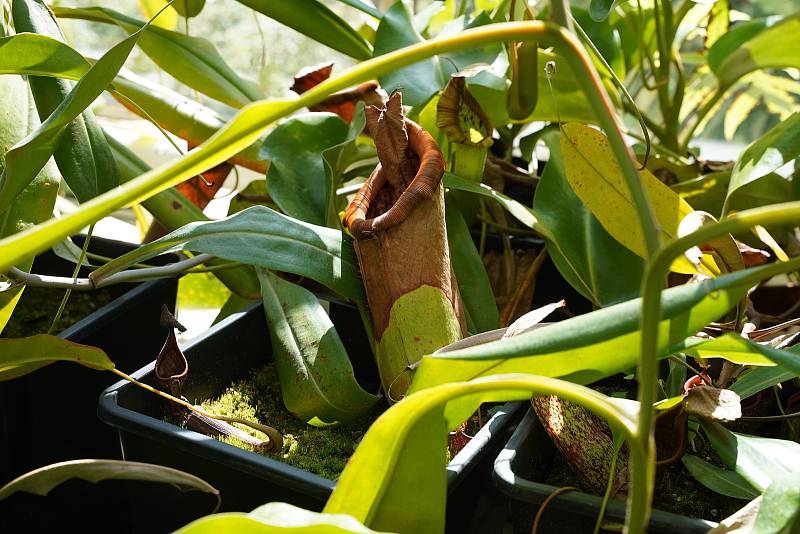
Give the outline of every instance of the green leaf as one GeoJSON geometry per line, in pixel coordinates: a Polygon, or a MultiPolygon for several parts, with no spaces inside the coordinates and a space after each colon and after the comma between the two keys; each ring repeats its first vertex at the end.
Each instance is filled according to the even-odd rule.
{"type": "Polygon", "coordinates": [[[713,465],[694,455],[686,454],[681,459],[683,464],[693,477],[707,488],[719,494],[734,498],[750,500],[759,496],[760,492],[756,491],[747,481],[734,471],[727,470],[713,465]]]}
{"type": "Polygon", "coordinates": [[[445,187],[456,190],[469,192],[475,194],[491,199],[497,202],[519,221],[526,226],[533,229],[539,230],[540,224],[534,211],[520,203],[496,191],[487,185],[468,180],[447,172],[443,174],[443,183],[445,187]]]}
{"type": "Polygon", "coordinates": [[[332,322],[314,295],[309,291],[295,284],[281,279],[266,270],[258,269],[264,307],[273,348],[273,357],[277,365],[284,404],[293,415],[310,424],[317,422],[328,424],[350,420],[366,412],[380,398],[363,390],[356,381],[349,358],[332,322]]]}
{"type": "MultiPolygon", "coordinates": [[[[588,101],[583,89],[579,84],[576,77],[564,56],[539,47],[537,61],[538,65],[543,66],[550,61],[556,62],[557,69],[549,84],[542,72],[537,79],[537,89],[538,97],[535,109],[531,115],[522,121],[511,121],[508,115],[506,105],[509,82],[504,74],[499,74],[486,70],[479,73],[467,80],[469,89],[489,117],[491,123],[496,127],[513,122],[545,121],[550,122],[566,122],[573,121],[593,124],[597,122],[597,118],[588,101]]],[[[602,80],[608,94],[614,102],[619,102],[619,96],[613,84],[603,76],[602,80]]]]}
{"type": "MultiPolygon", "coordinates": [[[[639,324],[642,300],[638,298],[563,321],[521,335],[468,348],[425,356],[416,370],[410,392],[417,392],[446,382],[470,379],[491,374],[526,371],[532,369],[542,376],[561,377],[577,383],[587,384],[635,367],[639,355],[640,339],[639,324]]],[[[659,355],[663,357],[671,353],[671,347],[728,311],[745,295],[748,288],[737,286],[741,277],[741,273],[733,273],[699,284],[686,285],[668,289],[662,293],[662,320],[659,324],[659,355]]],[[[469,403],[452,403],[448,417],[451,422],[464,420],[476,407],[469,403]]]]}
{"type": "MultiPolygon", "coordinates": [[[[481,48],[472,48],[457,52],[446,54],[439,56],[441,68],[446,72],[455,72],[477,64],[492,64],[503,49],[501,45],[497,44],[491,44],[481,48]]],[[[491,17],[486,11],[482,11],[470,20],[466,15],[449,23],[437,37],[441,37],[453,33],[458,33],[462,31],[487,25],[492,23],[491,17]]]]}
{"type": "MultiPolygon", "coordinates": [[[[14,234],[34,225],[47,220],[51,217],[59,188],[60,176],[54,163],[51,159],[33,180],[16,198],[6,213],[0,217],[0,238],[14,234]]],[[[38,115],[27,85],[21,77],[5,75],[0,77],[0,108],[4,117],[0,122],[0,147],[13,146],[39,125],[38,115]]],[[[0,333],[4,329],[24,289],[23,285],[0,292],[0,333]]],[[[30,270],[34,257],[28,257],[19,261],[16,266],[25,271],[30,270]]],[[[4,168],[4,153],[0,152],[0,174],[4,168]]]]}
{"type": "Polygon", "coordinates": [[[299,32],[307,37],[356,59],[363,60],[371,57],[372,52],[368,42],[344,20],[318,0],[292,0],[291,2],[263,0],[236,0],[240,3],[299,32]]]}
{"type": "MultiPolygon", "coordinates": [[[[763,390],[785,381],[790,380],[798,376],[796,373],[786,370],[778,366],[772,367],[759,367],[753,368],[743,373],[729,389],[738,394],[742,400],[747,398],[763,390]]],[[[797,353],[800,352],[800,346],[797,345],[787,350],[797,353]]]]}
{"type": "Polygon", "coordinates": [[[323,511],[330,513],[348,513],[372,528],[389,528],[402,532],[444,532],[446,492],[445,456],[448,421],[445,415],[453,404],[474,403],[530,398],[532,394],[554,394],[582,405],[609,418],[610,425],[629,434],[634,422],[604,396],[588,388],[563,381],[539,376],[513,374],[492,376],[466,382],[447,383],[429,390],[407,396],[380,416],[369,429],[341,476],[323,511]]]}
{"type": "Polygon", "coordinates": [[[611,11],[618,0],[590,0],[589,13],[592,19],[597,22],[601,22],[607,19],[611,11]]]}
{"type": "MultiPolygon", "coordinates": [[[[91,109],[86,109],[66,126],[53,156],[64,180],[80,202],[85,202],[120,185],[119,172],[105,138],[91,109]]],[[[48,36],[64,43],[65,38],[52,13],[41,0],[21,0],[13,4],[14,26],[18,32],[31,32],[48,36]]],[[[69,94],[75,84],[69,80],[32,76],[28,80],[40,119],[44,121],[53,113],[69,94]]]]}
{"type": "Polygon", "coordinates": [[[746,42],[751,39],[767,27],[766,19],[756,19],[737,24],[731,29],[719,38],[708,51],[707,56],[708,65],[713,72],[718,72],[719,67],[726,58],[746,42]]]}
{"type": "MultiPolygon", "coordinates": [[[[213,109],[163,86],[129,72],[117,76],[114,81],[114,91],[128,98],[140,107],[164,129],[196,145],[203,142],[225,126],[228,119],[213,109]]],[[[259,141],[246,147],[238,154],[231,158],[231,163],[237,163],[262,173],[267,164],[260,159],[259,152],[261,142],[259,141]]]]}
{"type": "MultiPolygon", "coordinates": [[[[741,155],[737,161],[732,172],[723,213],[727,211],[728,205],[728,200],[737,189],[768,175],[793,160],[800,155],[800,112],[796,112],[786,119],[782,121],[749,146],[741,155]]],[[[800,21],[798,21],[798,30],[800,34],[800,21]]]]}
{"type": "Polygon", "coordinates": [[[329,113],[305,113],[291,118],[277,127],[267,136],[261,149],[261,158],[270,160],[270,165],[266,175],[268,193],[283,212],[292,217],[321,226],[340,227],[338,216],[333,207],[333,197],[335,193],[334,169],[325,159],[322,152],[351,141],[358,135],[339,116],[329,113]]]}
{"type": "MultiPolygon", "coordinates": [[[[438,58],[434,57],[418,62],[385,75],[379,77],[380,84],[388,93],[397,90],[403,90],[403,104],[414,107],[421,106],[432,96],[444,87],[445,83],[438,58]]],[[[424,42],[422,36],[414,29],[412,16],[406,4],[398,0],[384,15],[376,31],[374,57],[414,44],[424,42]]]]}
{"type": "Polygon", "coordinates": [[[559,271],[574,288],[598,306],[605,306],[638,297],[644,266],[643,260],[631,252],[610,236],[572,190],[565,178],[563,161],[559,141],[561,133],[553,131],[544,135],[543,139],[550,150],[550,157],[535,192],[534,207],[540,226],[547,228],[543,234],[548,242],[548,252],[559,271]]]}
{"type": "Polygon", "coordinates": [[[339,534],[384,534],[365,527],[349,514],[331,514],[311,512],[290,504],[282,503],[270,503],[261,506],[248,514],[235,512],[210,515],[196,520],[179,530],[174,534],[339,534]]]}
{"type": "Polygon", "coordinates": [[[0,74],[21,74],[49,76],[77,80],[81,78],[90,68],[89,62],[78,52],[64,43],[49,36],[32,33],[22,33],[0,39],[0,74]]]}
{"type": "Polygon", "coordinates": [[[758,69],[775,68],[800,67],[800,12],[782,20],[773,26],[765,29],[739,46],[722,60],[715,72],[721,88],[728,88],[743,76],[758,69]]]}
{"type": "Polygon", "coordinates": [[[182,17],[189,18],[195,17],[200,14],[205,5],[205,0],[177,0],[171,5],[182,17]]]}
{"type": "Polygon", "coordinates": [[[446,198],[446,207],[445,211],[448,243],[451,263],[455,274],[467,318],[468,328],[471,333],[479,333],[499,328],[499,313],[486,270],[467,226],[457,204],[453,203],[448,194],[446,198]]]}
{"type": "Polygon", "coordinates": [[[109,370],[115,367],[102,350],[98,348],[79,344],[55,336],[44,334],[39,334],[32,337],[8,339],[0,339],[0,352],[3,356],[0,366],[0,381],[9,380],[29,373],[37,369],[56,361],[71,361],[96,370],[109,370]]]}
{"type": "MultiPolygon", "coordinates": [[[[230,68],[214,46],[205,39],[191,36],[157,27],[148,26],[141,38],[140,47],[160,68],[186,85],[223,103],[238,107],[263,98],[263,93],[255,83],[242,78],[230,68]]],[[[54,7],[53,11],[58,17],[82,19],[116,25],[130,34],[139,29],[145,22],[127,16],[112,9],[100,7],[78,8],[54,7]]]]}
{"type": "Polygon", "coordinates": [[[726,171],[712,173],[693,179],[674,184],[671,188],[690,204],[694,209],[707,212],[721,217],[723,205],[727,196],[729,211],[738,211],[787,201],[794,196],[793,183],[774,173],[767,174],[756,180],[744,184],[737,188],[728,196],[731,173],[726,171]]]}
{"type": "Polygon", "coordinates": [[[380,19],[383,15],[380,10],[375,7],[371,1],[365,0],[338,0],[339,2],[350,6],[374,17],[380,19]]]}
{"type": "Polygon", "coordinates": [[[702,420],[701,426],[714,449],[726,465],[733,469],[759,491],[764,491],[774,482],[788,474],[793,474],[796,478],[800,470],[800,444],[790,441],[758,437],[731,432],[718,423],[706,420],[702,420]]]}
{"type": "Polygon", "coordinates": [[[106,264],[92,273],[92,277],[96,280],[167,251],[186,250],[211,254],[229,260],[306,276],[327,286],[345,297],[364,302],[364,293],[354,252],[350,243],[344,240],[342,232],[293,219],[262,206],[254,206],[221,220],[189,224],[151,243],[142,246],[106,264]]]}
{"type": "Polygon", "coordinates": [[[795,473],[790,473],[774,481],[765,491],[759,508],[754,527],[752,532],[758,534],[789,534],[796,533],[800,527],[800,477],[795,473]]]}
{"type": "MultiPolygon", "coordinates": [[[[86,109],[108,86],[124,63],[142,33],[141,29],[116,45],[99,59],[70,91],[44,123],[34,132],[9,150],[6,154],[6,166],[0,179],[0,213],[8,209],[16,196],[25,188],[44,166],[58,147],[63,138],[63,134],[68,125],[86,109]]],[[[103,134],[87,128],[87,134],[93,138],[89,141],[92,148],[101,142],[94,136],[103,134]]]]}
{"type": "Polygon", "coordinates": [[[71,479],[80,479],[95,483],[105,480],[128,480],[158,482],[173,485],[184,491],[199,491],[217,496],[217,507],[220,501],[219,491],[203,480],[191,474],[175,469],[163,466],[137,462],[110,460],[81,459],[58,463],[39,468],[23,475],[0,488],[0,502],[17,492],[23,492],[41,496],[45,496],[59,485],[71,479]]]}
{"type": "Polygon", "coordinates": [[[800,375],[800,354],[793,352],[773,348],[763,344],[754,342],[734,334],[726,334],[710,340],[693,338],[688,340],[679,346],[675,347],[675,351],[685,352],[687,354],[704,358],[720,357],[736,363],[744,365],[771,366],[775,364],[779,365],[785,369],[800,375]]]}

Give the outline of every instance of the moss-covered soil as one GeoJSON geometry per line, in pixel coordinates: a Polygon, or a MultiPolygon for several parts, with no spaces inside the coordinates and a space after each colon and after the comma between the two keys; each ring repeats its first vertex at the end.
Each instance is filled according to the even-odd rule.
{"type": "MultiPolygon", "coordinates": [[[[0,336],[12,338],[24,337],[47,332],[62,300],[66,290],[38,287],[26,287],[8,323],[0,336]]],[[[76,323],[111,301],[114,297],[107,291],[102,289],[89,292],[73,291],[61,316],[53,332],[57,333],[76,323]]]]}
{"type": "MultiPolygon", "coordinates": [[[[273,363],[257,370],[247,379],[234,384],[219,397],[202,403],[203,408],[216,414],[242,417],[271,426],[283,434],[284,442],[282,452],[275,454],[261,453],[294,466],[330,479],[337,478],[369,426],[386,408],[385,402],[380,402],[367,414],[356,420],[343,424],[321,428],[309,426],[293,416],[283,405],[276,368],[273,363]]],[[[239,447],[256,452],[261,452],[238,440],[223,438],[228,442],[239,447]]],[[[238,427],[263,439],[263,434],[244,426],[238,427]]]]}

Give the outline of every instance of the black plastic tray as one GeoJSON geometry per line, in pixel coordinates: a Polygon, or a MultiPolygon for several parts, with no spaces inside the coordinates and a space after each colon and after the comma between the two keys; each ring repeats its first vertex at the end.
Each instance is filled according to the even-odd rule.
{"type": "MultiPolygon", "coordinates": [[[[321,510],[335,485],[333,481],[264,456],[246,451],[164,421],[161,399],[126,382],[122,381],[107,389],[100,398],[98,410],[101,419],[118,429],[125,459],[161,464],[187,471],[206,480],[222,492],[222,510],[249,511],[267,501],[284,501],[312,510],[321,510]]],[[[229,317],[183,348],[191,369],[183,393],[192,401],[210,398],[219,394],[233,382],[244,378],[254,369],[264,365],[271,357],[271,348],[262,305],[256,303],[244,311],[229,317]]],[[[524,411],[525,403],[511,403],[504,406],[451,462],[447,469],[449,489],[448,508],[448,531],[467,524],[481,488],[490,484],[492,462],[524,411]]],[[[331,301],[329,313],[356,368],[359,382],[378,384],[377,373],[357,311],[353,306],[331,301]]],[[[153,383],[154,362],[135,373],[134,377],[147,383],[153,383]]]]}
{"type": "MultiPolygon", "coordinates": [[[[22,377],[0,384],[0,485],[30,470],[59,461],[84,458],[120,458],[117,435],[96,417],[97,396],[117,379],[113,374],[93,370],[73,363],[57,362],[22,377]]],[[[99,347],[106,352],[119,369],[128,372],[135,370],[154,358],[163,343],[166,332],[159,324],[160,308],[165,305],[174,310],[178,279],[163,279],[136,284],[118,284],[106,288],[115,299],[57,335],[75,342],[99,347]]],[[[75,265],[49,251],[36,257],[32,272],[51,275],[71,276],[75,265]]],[[[116,257],[133,249],[135,245],[94,237],[90,243],[89,251],[108,257],[116,257]]],[[[171,254],[152,259],[151,264],[160,265],[176,260],[177,256],[171,254]]],[[[83,235],[75,238],[77,246],[83,245],[83,235]]],[[[87,269],[82,269],[81,276],[87,276],[87,269]]]]}
{"type": "MultiPolygon", "coordinates": [[[[504,448],[495,460],[493,478],[496,488],[510,499],[510,519],[514,526],[513,533],[530,533],[532,521],[541,504],[558,488],[535,481],[545,479],[549,471],[555,448],[533,412],[528,410],[504,448]]],[[[538,532],[557,532],[561,534],[582,534],[593,531],[602,501],[601,497],[576,491],[571,491],[559,495],[549,502],[540,521],[538,532]]],[[[716,523],[657,510],[653,510],[647,532],[662,534],[702,534],[714,527],[716,523]]],[[[626,503],[612,500],[608,503],[604,518],[607,522],[624,523],[626,503]]]]}

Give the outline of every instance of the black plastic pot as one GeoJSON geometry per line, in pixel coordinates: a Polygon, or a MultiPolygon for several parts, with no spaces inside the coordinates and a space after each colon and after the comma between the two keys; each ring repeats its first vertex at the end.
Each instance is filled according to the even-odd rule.
{"type": "MultiPolygon", "coordinates": [[[[117,379],[113,374],[94,370],[73,363],[56,362],[27,375],[0,384],[0,485],[30,470],[56,462],[84,458],[105,458],[118,459],[120,455],[116,433],[101,422],[96,415],[97,396],[117,379]]],[[[62,338],[103,349],[121,370],[128,372],[137,369],[155,357],[163,343],[164,334],[159,324],[160,309],[163,304],[174,310],[178,279],[164,279],[145,283],[112,285],[106,288],[114,300],[57,335],[62,338]]],[[[32,271],[41,274],[71,276],[75,265],[60,258],[51,251],[36,257],[32,271]]],[[[106,257],[116,257],[133,249],[135,245],[93,237],[88,250],[106,257]]],[[[174,254],[152,259],[152,265],[161,265],[177,260],[174,254]]],[[[83,236],[75,238],[77,246],[83,245],[83,236]]],[[[89,273],[83,268],[80,277],[89,273]]]]}
{"type": "MultiPolygon", "coordinates": [[[[557,488],[540,482],[546,479],[556,450],[534,413],[529,409],[504,448],[495,460],[493,478],[495,487],[508,498],[508,514],[514,533],[530,533],[533,519],[542,504],[557,488]]],[[[581,534],[592,532],[597,519],[602,501],[601,497],[576,491],[569,491],[559,495],[547,504],[539,523],[538,532],[557,532],[561,534],[581,534]]],[[[653,510],[647,532],[658,534],[702,534],[714,527],[716,523],[657,510],[653,510]]],[[[604,518],[605,522],[623,524],[625,516],[625,502],[612,500],[608,503],[604,518]]]]}
{"type": "MultiPolygon", "coordinates": [[[[126,382],[120,382],[106,390],[101,397],[98,410],[101,419],[118,429],[125,459],[155,463],[181,469],[204,479],[220,490],[222,497],[222,510],[248,511],[268,501],[284,501],[312,510],[321,510],[335,485],[333,481],[264,456],[246,451],[164,421],[162,399],[126,382]]],[[[227,318],[183,349],[190,366],[189,378],[182,392],[192,401],[210,398],[220,394],[233,382],[247,377],[251,370],[263,366],[271,357],[271,348],[262,305],[256,304],[244,311],[227,318]]],[[[492,462],[524,411],[524,403],[512,403],[504,406],[453,460],[447,469],[449,487],[448,510],[448,529],[468,524],[480,489],[490,483],[492,462]]],[[[360,382],[378,384],[377,374],[357,310],[353,306],[331,301],[329,314],[353,361],[360,382]]],[[[153,362],[134,374],[137,379],[153,384],[153,362]]]]}

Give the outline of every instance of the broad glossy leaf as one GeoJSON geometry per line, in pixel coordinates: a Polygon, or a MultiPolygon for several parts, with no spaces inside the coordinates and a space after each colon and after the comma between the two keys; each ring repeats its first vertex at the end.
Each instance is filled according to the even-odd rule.
{"type": "Polygon", "coordinates": [[[363,390],[355,380],[351,363],[333,324],[317,299],[311,292],[297,285],[279,278],[268,271],[259,268],[258,272],[262,293],[262,298],[273,348],[273,354],[278,370],[284,404],[293,415],[310,424],[329,424],[350,420],[366,412],[380,398],[363,390]]]}
{"type": "Polygon", "coordinates": [[[28,373],[56,361],[71,361],[96,370],[109,370],[115,367],[102,350],[98,348],[79,344],[55,336],[44,334],[24,338],[0,339],[0,353],[3,357],[0,361],[0,381],[9,380],[28,373]]]}
{"type": "Polygon", "coordinates": [[[739,46],[724,59],[715,71],[720,87],[725,88],[729,87],[744,75],[759,69],[772,68],[800,67],[800,12],[782,20],[773,26],[765,29],[739,46]]]}
{"type": "Polygon", "coordinates": [[[795,472],[786,475],[773,482],[765,491],[759,508],[754,527],[753,532],[760,534],[774,533],[779,534],[791,534],[797,532],[800,527],[800,479],[795,472]]]}
{"type": "Polygon", "coordinates": [[[356,59],[363,60],[371,57],[371,50],[368,42],[344,20],[318,0],[294,0],[290,2],[265,0],[236,0],[241,4],[245,5],[287,26],[316,41],[356,59]]]}
{"type": "MultiPolygon", "coordinates": [[[[142,50],[160,67],[166,72],[188,86],[221,102],[237,107],[264,98],[263,92],[253,82],[244,79],[231,69],[213,45],[205,39],[191,36],[157,27],[149,26],[145,31],[139,44],[142,50]]],[[[116,25],[131,34],[145,23],[111,9],[100,7],[78,8],[55,7],[53,10],[58,17],[77,18],[116,25]]]]}
{"type": "MultiPolygon", "coordinates": [[[[567,123],[562,126],[561,146],[566,178],[573,190],[611,236],[627,248],[641,257],[645,257],[645,245],[636,210],[618,164],[609,146],[607,138],[600,131],[579,123],[567,123]]],[[[678,237],[678,227],[682,219],[693,211],[691,206],[644,168],[639,172],[649,201],[660,230],[661,242],[668,242],[678,237]]],[[[673,270],[693,274],[696,270],[684,257],[673,262],[673,270]]]]}
{"type": "Polygon", "coordinates": [[[330,220],[328,211],[333,185],[327,178],[321,152],[345,139],[348,128],[342,119],[332,113],[308,113],[295,116],[278,126],[267,136],[261,149],[261,157],[271,161],[267,174],[267,188],[270,195],[283,212],[292,217],[317,225],[326,226],[330,220]]]}
{"type": "Polygon", "coordinates": [[[388,410],[372,425],[349,462],[324,510],[329,513],[348,513],[372,528],[391,528],[403,532],[443,532],[446,493],[445,460],[445,441],[449,420],[444,416],[452,404],[528,399],[534,394],[555,394],[593,409],[601,407],[614,417],[612,427],[620,429],[624,424],[629,430],[633,425],[629,418],[604,396],[588,388],[546,377],[514,374],[493,376],[467,382],[448,383],[420,393],[409,395],[388,410]]]}
{"type": "Polygon", "coordinates": [[[283,212],[290,216],[313,224],[338,228],[340,224],[333,202],[335,191],[342,168],[341,156],[345,156],[344,145],[351,143],[364,127],[363,114],[359,114],[350,128],[339,116],[329,113],[305,113],[291,118],[274,129],[266,138],[260,152],[261,158],[271,161],[267,173],[267,187],[269,194],[283,212]],[[327,158],[324,153],[337,147],[327,158]]]}
{"type": "Polygon", "coordinates": [[[793,474],[796,478],[800,469],[800,444],[790,441],[746,435],[732,432],[716,422],[704,421],[700,424],[714,449],[726,465],[733,469],[752,485],[756,489],[763,492],[774,482],[788,474],[793,474]]]}
{"type": "MultiPolygon", "coordinates": [[[[5,237],[47,220],[51,217],[59,187],[60,176],[54,163],[51,159],[25,189],[18,195],[6,214],[0,217],[0,237],[5,237]]],[[[14,145],[31,132],[39,123],[37,112],[27,85],[21,77],[10,75],[0,76],[0,108],[2,115],[0,122],[0,147],[14,145]]],[[[0,333],[4,329],[24,289],[23,285],[0,292],[0,333]]],[[[16,264],[18,268],[27,271],[31,268],[33,257],[23,259],[16,264]]],[[[0,150],[0,173],[4,168],[4,154],[0,150]]]]}
{"type": "Polygon", "coordinates": [[[61,484],[71,479],[80,479],[95,483],[105,480],[128,480],[157,482],[174,485],[184,491],[194,490],[212,494],[219,498],[219,491],[203,480],[189,473],[168,467],[145,463],[115,460],[82,459],[57,463],[34,470],[19,477],[0,488],[0,501],[18,492],[24,492],[40,496],[44,496],[61,484]]]}
{"type": "Polygon", "coordinates": [[[456,276],[467,319],[468,330],[473,333],[479,333],[499,328],[499,314],[497,306],[485,268],[466,223],[456,203],[452,202],[448,195],[445,209],[448,242],[451,263],[456,276]]]}
{"type": "Polygon", "coordinates": [[[548,242],[548,252],[559,271],[574,288],[598,306],[605,306],[638,297],[644,266],[643,260],[624,247],[608,233],[575,194],[566,181],[559,140],[560,135],[557,131],[545,134],[544,139],[550,150],[550,157],[535,192],[534,209],[540,224],[548,229],[544,234],[548,242]]]}
{"type": "Polygon", "coordinates": [[[6,152],[6,166],[1,177],[0,192],[0,213],[8,209],[17,194],[25,188],[44,166],[50,157],[56,150],[68,125],[77,117],[106,89],[126,60],[136,42],[142,34],[141,29],[116,45],[99,59],[71,90],[49,117],[37,130],[6,152]]]}
{"type": "MultiPolygon", "coordinates": [[[[725,207],[727,208],[728,200],[737,189],[768,175],[793,160],[800,155],[800,112],[796,112],[774,127],[749,146],[741,155],[735,165],[731,175],[725,207]]],[[[798,31],[800,34],[800,20],[798,20],[798,31]]],[[[797,63],[800,67],[800,55],[797,63]]]]}
{"type": "MultiPolygon", "coordinates": [[[[796,373],[786,370],[778,366],[772,367],[755,367],[743,373],[729,389],[737,393],[740,397],[743,400],[763,390],[785,381],[790,380],[798,376],[796,373]]],[[[797,353],[800,352],[800,344],[787,350],[797,353]]]]}
{"type": "Polygon", "coordinates": [[[21,74],[51,76],[73,80],[77,80],[87,72],[90,65],[80,53],[58,40],[48,36],[31,33],[22,33],[0,39],[0,74],[21,74]]]}
{"type": "MultiPolygon", "coordinates": [[[[84,202],[119,185],[119,174],[109,147],[98,123],[91,109],[85,109],[65,127],[53,156],[63,178],[80,202],[84,202]]],[[[65,38],[52,13],[41,0],[22,0],[14,2],[12,11],[15,27],[18,32],[31,32],[48,36],[64,43],[65,38]]],[[[28,80],[41,121],[46,121],[50,117],[68,96],[75,84],[70,80],[35,76],[30,76],[28,80]]]]}
{"type": "MultiPolygon", "coordinates": [[[[380,84],[388,93],[397,89],[402,90],[404,104],[414,107],[424,104],[433,95],[443,88],[445,84],[439,59],[434,57],[420,61],[410,66],[399,69],[391,73],[379,77],[380,84]]],[[[412,17],[405,2],[396,2],[383,16],[376,32],[374,56],[378,56],[410,45],[423,42],[422,36],[414,29],[412,17]]]]}
{"type": "Polygon", "coordinates": [[[313,512],[285,503],[273,502],[261,506],[249,513],[230,512],[210,515],[196,520],[176,532],[176,534],[384,534],[365,527],[352,516],[345,514],[330,514],[313,512]]]}
{"type": "Polygon", "coordinates": [[[364,302],[364,293],[354,252],[350,243],[344,240],[342,232],[296,220],[262,206],[254,206],[221,220],[191,223],[153,242],[143,246],[108,263],[94,272],[92,276],[96,279],[129,267],[134,264],[167,251],[186,250],[211,254],[229,260],[306,276],[327,286],[345,297],[364,302]]]}
{"type": "Polygon", "coordinates": [[[734,471],[732,471],[715,466],[696,456],[691,454],[686,454],[681,459],[682,463],[695,479],[709,489],[719,494],[734,498],[750,500],[757,497],[761,494],[751,486],[747,481],[734,471]]]}
{"type": "MultiPolygon", "coordinates": [[[[425,356],[416,370],[410,391],[417,392],[445,382],[470,379],[491,374],[514,372],[535,372],[540,375],[564,378],[577,383],[587,384],[635,367],[639,354],[640,340],[639,323],[642,302],[639,298],[556,323],[512,338],[492,342],[473,347],[425,356]]],[[[747,291],[746,287],[736,286],[742,275],[733,273],[699,284],[684,285],[666,290],[662,293],[662,320],[659,324],[658,354],[663,357],[671,353],[671,347],[712,321],[717,319],[735,305],[747,291]]],[[[447,418],[451,421],[462,421],[475,409],[475,405],[453,403],[447,418]]]]}

